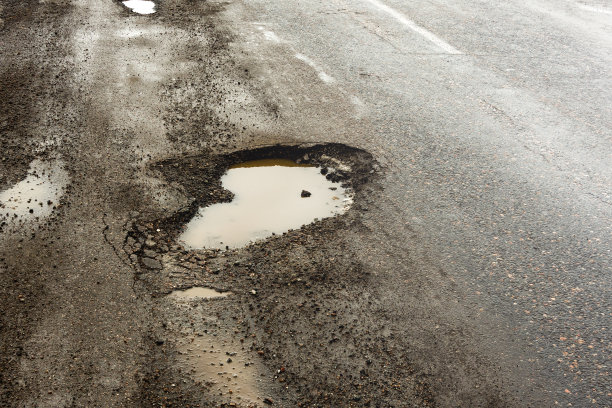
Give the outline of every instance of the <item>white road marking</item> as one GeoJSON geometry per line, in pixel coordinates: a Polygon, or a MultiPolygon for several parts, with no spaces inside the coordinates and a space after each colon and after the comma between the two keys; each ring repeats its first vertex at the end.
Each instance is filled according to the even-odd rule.
{"type": "Polygon", "coordinates": [[[260,23],[254,23],[257,29],[263,33],[265,39],[276,43],[280,43],[282,41],[281,40],[274,32],[266,30],[264,24],[260,23]]]}
{"type": "Polygon", "coordinates": [[[458,55],[463,53],[428,30],[420,26],[401,13],[377,0],[366,0],[370,3],[382,11],[387,13],[405,26],[434,44],[449,54],[454,54],[458,55]]]}
{"type": "Polygon", "coordinates": [[[280,39],[274,32],[270,31],[263,31],[264,36],[266,40],[271,41],[276,43],[280,43],[281,41],[280,39]]]}
{"type": "Polygon", "coordinates": [[[326,73],[312,60],[308,57],[302,54],[298,53],[294,55],[298,59],[304,62],[308,65],[312,67],[317,73],[320,79],[324,82],[329,84],[335,82],[335,78],[334,78],[326,73]]]}
{"type": "Polygon", "coordinates": [[[356,106],[360,108],[362,108],[365,106],[363,102],[359,97],[355,95],[351,95],[350,98],[351,102],[356,106]]]}
{"type": "Polygon", "coordinates": [[[584,4],[578,3],[577,6],[582,9],[588,11],[612,15],[612,10],[605,8],[606,7],[591,6],[584,4]]]}
{"type": "Polygon", "coordinates": [[[334,78],[331,76],[322,71],[319,71],[318,74],[319,78],[324,82],[327,83],[331,83],[335,82],[335,78],[334,78]]]}

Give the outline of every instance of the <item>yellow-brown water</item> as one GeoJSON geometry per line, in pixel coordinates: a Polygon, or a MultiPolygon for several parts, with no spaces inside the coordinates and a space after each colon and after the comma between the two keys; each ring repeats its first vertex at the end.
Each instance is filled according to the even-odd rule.
{"type": "Polygon", "coordinates": [[[180,300],[190,300],[200,298],[205,299],[209,299],[220,298],[228,296],[231,292],[219,292],[213,289],[202,287],[195,287],[185,290],[177,290],[172,292],[168,297],[180,300]]]}
{"type": "Polygon", "coordinates": [[[185,230],[179,238],[189,248],[234,248],[243,246],[251,242],[267,238],[273,234],[281,234],[291,229],[296,229],[315,220],[333,216],[345,212],[352,202],[352,198],[341,185],[327,180],[317,167],[297,164],[288,160],[259,160],[232,166],[221,179],[223,187],[233,192],[235,196],[231,202],[216,204],[200,209],[196,215],[187,225],[185,230]]]}

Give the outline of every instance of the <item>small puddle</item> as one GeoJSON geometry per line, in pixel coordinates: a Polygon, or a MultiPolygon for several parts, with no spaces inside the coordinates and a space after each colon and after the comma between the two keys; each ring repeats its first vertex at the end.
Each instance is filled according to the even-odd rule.
{"type": "Polygon", "coordinates": [[[42,161],[37,159],[31,162],[27,177],[10,188],[0,192],[0,220],[6,216],[6,222],[10,224],[31,219],[40,218],[50,215],[62,196],[67,182],[67,172],[63,169],[61,161],[56,161],[52,163],[42,161]]]}
{"type": "Polygon", "coordinates": [[[208,299],[221,298],[225,297],[231,294],[231,292],[219,292],[213,289],[201,287],[195,287],[185,290],[177,290],[168,295],[168,297],[177,299],[178,300],[190,300],[198,298],[208,299]]]}
{"type": "Polygon", "coordinates": [[[149,14],[155,13],[155,4],[153,1],[145,0],[129,0],[121,2],[127,7],[130,8],[133,12],[144,15],[149,14]]]}
{"type": "Polygon", "coordinates": [[[281,234],[314,221],[346,212],[352,203],[352,196],[338,183],[334,183],[326,179],[319,168],[309,165],[300,165],[289,160],[278,159],[247,162],[231,167],[221,179],[222,186],[236,195],[231,202],[215,204],[200,209],[196,215],[187,225],[185,230],[178,238],[190,248],[216,248],[220,249],[241,247],[251,242],[263,239],[275,234],[281,234]]]}
{"type": "Polygon", "coordinates": [[[243,403],[261,403],[262,399],[258,389],[258,371],[255,364],[239,342],[217,335],[206,334],[195,337],[191,342],[186,339],[177,347],[183,364],[187,367],[196,381],[209,386],[211,391],[225,401],[243,403]]]}

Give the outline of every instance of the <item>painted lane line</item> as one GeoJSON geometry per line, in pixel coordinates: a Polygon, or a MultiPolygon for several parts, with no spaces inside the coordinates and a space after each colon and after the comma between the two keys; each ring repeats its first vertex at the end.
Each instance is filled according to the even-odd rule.
{"type": "Polygon", "coordinates": [[[273,32],[269,31],[263,31],[264,36],[266,40],[271,41],[276,43],[280,43],[281,41],[279,37],[273,32]]]}
{"type": "Polygon", "coordinates": [[[592,12],[605,14],[612,15],[612,10],[606,8],[601,6],[591,6],[584,4],[578,3],[577,6],[581,9],[592,12]]]}
{"type": "Polygon", "coordinates": [[[449,54],[459,55],[463,53],[428,30],[420,26],[401,13],[394,9],[377,0],[366,0],[370,3],[382,11],[390,15],[405,26],[434,44],[449,54]]]}
{"type": "Polygon", "coordinates": [[[298,59],[302,61],[314,69],[317,73],[319,78],[324,82],[328,84],[334,83],[336,79],[326,73],[312,60],[308,57],[300,53],[294,55],[298,59]]]}

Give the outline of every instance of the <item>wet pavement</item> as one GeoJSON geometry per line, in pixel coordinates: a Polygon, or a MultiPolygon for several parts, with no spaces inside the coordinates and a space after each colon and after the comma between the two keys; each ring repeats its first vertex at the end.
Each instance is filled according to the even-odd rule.
{"type": "Polygon", "coordinates": [[[182,364],[186,366],[197,382],[210,385],[210,392],[220,396],[229,402],[252,404],[257,403],[262,404],[264,399],[257,390],[257,382],[265,381],[260,379],[254,364],[250,357],[241,349],[239,342],[216,335],[210,334],[205,334],[188,342],[179,343],[177,348],[181,356],[182,364]]]}
{"type": "Polygon", "coordinates": [[[225,2],[55,0],[42,2],[7,0],[0,2],[0,141],[0,191],[3,219],[0,241],[0,406],[13,407],[123,406],[438,407],[610,406],[611,239],[610,182],[610,25],[608,7],[593,1],[558,4],[548,1],[491,3],[364,0],[360,2],[271,1],[225,2]],[[215,242],[194,250],[179,238],[196,215],[238,204],[241,191],[271,175],[240,176],[241,185],[233,187],[230,174],[254,174],[279,157],[290,160],[282,175],[311,171],[315,186],[293,180],[280,191],[291,193],[287,204],[272,190],[248,219],[248,237],[233,246],[217,229],[215,242]],[[264,225],[253,225],[272,204],[283,204],[264,225]],[[308,202],[326,211],[295,220],[308,202]],[[267,227],[286,213],[292,221],[271,232],[267,227]],[[249,168],[239,163],[267,160],[249,168]]]}

